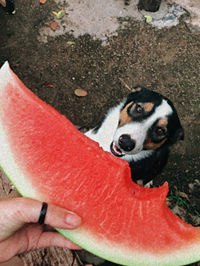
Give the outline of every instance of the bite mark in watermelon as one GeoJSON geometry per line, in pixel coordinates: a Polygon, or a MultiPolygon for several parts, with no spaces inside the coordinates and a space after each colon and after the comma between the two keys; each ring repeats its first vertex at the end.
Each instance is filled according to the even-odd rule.
{"type": "Polygon", "coordinates": [[[166,204],[166,196],[168,192],[168,187],[167,183],[158,188],[143,188],[132,182],[128,163],[105,152],[94,142],[78,131],[70,121],[36,96],[22,83],[9,67],[6,62],[0,70],[0,165],[8,177],[22,195],[55,204],[75,212],[82,217],[83,223],[80,228],[73,230],[57,230],[62,234],[84,248],[93,253],[108,260],[124,265],[184,265],[200,260],[200,228],[189,225],[173,214],[166,204]]]}

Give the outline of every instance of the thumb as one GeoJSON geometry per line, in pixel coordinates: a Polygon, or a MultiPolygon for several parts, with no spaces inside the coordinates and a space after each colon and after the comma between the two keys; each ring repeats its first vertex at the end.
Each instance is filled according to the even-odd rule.
{"type": "MultiPolygon", "coordinates": [[[[4,200],[0,201],[0,214],[1,212],[0,221],[0,225],[1,229],[0,234],[0,240],[4,239],[20,228],[25,223],[37,223],[39,218],[42,206],[42,202],[33,199],[25,198],[15,198],[13,199],[4,200]]],[[[81,218],[74,213],[67,210],[51,204],[48,204],[47,212],[44,223],[53,227],[65,229],[73,229],[77,227],[81,224],[81,218]]]]}

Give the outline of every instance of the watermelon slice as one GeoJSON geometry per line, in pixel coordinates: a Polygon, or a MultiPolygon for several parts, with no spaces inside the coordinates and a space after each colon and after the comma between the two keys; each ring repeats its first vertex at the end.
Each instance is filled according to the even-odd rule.
{"type": "Polygon", "coordinates": [[[62,234],[87,250],[110,261],[124,265],[183,265],[200,260],[200,228],[189,225],[173,214],[166,204],[166,196],[168,192],[168,187],[167,183],[158,188],[142,188],[131,181],[131,176],[128,164],[124,161],[115,157],[99,148],[98,144],[89,139],[75,128],[66,118],[31,92],[17,77],[6,62],[0,70],[0,161],[1,167],[22,195],[55,204],[73,211],[80,215],[84,223],[76,230],[57,230],[62,234]]]}

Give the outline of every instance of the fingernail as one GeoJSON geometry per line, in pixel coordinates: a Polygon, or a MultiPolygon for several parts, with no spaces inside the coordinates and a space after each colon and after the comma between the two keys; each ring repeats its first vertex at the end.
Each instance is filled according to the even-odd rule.
{"type": "Polygon", "coordinates": [[[78,227],[81,223],[81,218],[75,214],[71,213],[68,213],[66,216],[66,220],[65,220],[69,227],[74,228],[74,227],[78,227]]]}

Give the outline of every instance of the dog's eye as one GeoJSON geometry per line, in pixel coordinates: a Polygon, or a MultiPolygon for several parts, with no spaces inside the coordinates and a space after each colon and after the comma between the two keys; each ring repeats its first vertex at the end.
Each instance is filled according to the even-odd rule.
{"type": "Polygon", "coordinates": [[[142,113],[143,111],[143,107],[141,105],[137,104],[135,109],[137,113],[142,113]]]}
{"type": "Polygon", "coordinates": [[[157,135],[162,136],[166,134],[166,129],[161,127],[157,127],[155,131],[157,135]]]}

